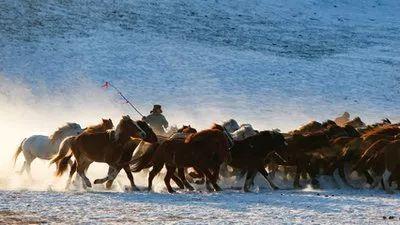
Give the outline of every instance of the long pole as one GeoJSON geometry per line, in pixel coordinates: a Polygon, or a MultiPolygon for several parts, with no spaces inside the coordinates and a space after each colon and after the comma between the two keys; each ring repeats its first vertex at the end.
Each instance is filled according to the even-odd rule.
{"type": "Polygon", "coordinates": [[[126,102],[128,104],[140,115],[143,117],[145,116],[131,103],[132,102],[128,100],[117,87],[112,84],[108,81],[106,81],[104,85],[102,87],[106,88],[111,87],[117,91],[117,92],[126,102]]]}

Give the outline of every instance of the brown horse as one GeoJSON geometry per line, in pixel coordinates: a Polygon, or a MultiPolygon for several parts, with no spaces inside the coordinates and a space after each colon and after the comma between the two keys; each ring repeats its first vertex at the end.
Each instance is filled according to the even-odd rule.
{"type": "MultiPolygon", "coordinates": [[[[102,119],[102,121],[100,124],[87,127],[88,128],[85,128],[83,132],[95,133],[98,132],[105,132],[108,130],[113,128],[114,127],[113,123],[111,119],[102,119]]],[[[60,145],[58,154],[50,161],[50,164],[57,162],[59,162],[63,156],[67,155],[70,149],[71,143],[71,142],[74,138],[74,136],[72,136],[63,140],[63,141],[60,145]]]]}
{"type": "Polygon", "coordinates": [[[149,175],[148,182],[148,189],[150,192],[152,185],[152,181],[165,165],[167,169],[167,173],[164,179],[167,188],[170,193],[174,192],[170,184],[170,179],[173,178],[175,171],[178,167],[178,175],[184,186],[190,190],[194,189],[186,180],[184,172],[184,168],[192,167],[206,176],[208,182],[212,184],[215,190],[219,191],[221,189],[216,183],[219,173],[219,167],[221,163],[229,158],[229,142],[224,132],[218,129],[207,129],[191,135],[184,139],[170,139],[163,142],[158,148],[154,148],[150,151],[145,152],[142,156],[132,160],[132,171],[137,172],[145,168],[153,166],[153,168],[149,175]],[[211,169],[213,173],[210,172],[211,169]]]}
{"type": "Polygon", "coordinates": [[[316,180],[317,172],[313,167],[314,166],[310,163],[313,156],[312,153],[319,149],[324,148],[330,147],[329,137],[323,132],[313,132],[315,133],[303,134],[296,134],[291,137],[286,139],[288,146],[287,151],[281,155],[286,161],[285,166],[296,166],[296,172],[293,185],[297,188],[300,187],[300,175],[307,173],[311,176],[313,185],[317,185],[318,181],[316,180]]]}
{"type": "Polygon", "coordinates": [[[400,176],[400,139],[398,135],[394,140],[391,141],[382,139],[382,140],[377,141],[368,148],[364,153],[359,161],[354,168],[354,170],[359,171],[363,171],[370,170],[376,175],[382,177],[382,181],[383,187],[387,193],[393,193],[391,186],[391,182],[395,180],[399,186],[400,184],[399,180],[400,176]]]}
{"type": "MultiPolygon", "coordinates": [[[[73,174],[76,172],[76,161],[71,162],[69,157],[63,157],[68,154],[72,157],[70,150],[72,140],[74,140],[74,136],[72,136],[63,140],[63,141],[60,145],[58,154],[50,161],[50,164],[55,163],[59,164],[56,166],[62,166],[66,167],[61,170],[64,170],[66,169],[67,164],[71,165],[71,168],[69,178],[67,184],[69,184],[72,179],[73,174]]],[[[91,126],[85,128],[83,132],[89,132],[93,133],[100,132],[105,132],[110,129],[114,127],[113,123],[111,119],[102,119],[102,121],[100,124],[91,126]]],[[[66,189],[68,189],[69,185],[67,185],[66,189]]]]}
{"type": "MultiPolygon", "coordinates": [[[[145,148],[157,148],[158,146],[158,140],[157,136],[149,125],[144,121],[140,120],[141,121],[136,121],[138,126],[146,133],[146,137],[144,139],[136,138],[131,138],[126,146],[127,150],[127,154],[123,154],[124,158],[122,159],[121,160],[121,164],[128,164],[132,157],[133,152],[137,149],[139,145],[142,145],[144,149],[145,148]]],[[[98,184],[106,182],[106,189],[110,189],[114,180],[114,179],[109,180],[108,177],[115,173],[113,167],[109,167],[108,173],[107,176],[101,179],[96,179],[93,184],[98,184]]],[[[123,168],[127,176],[130,181],[133,182],[133,176],[131,171],[130,170],[129,166],[124,166],[123,168]]],[[[134,185],[136,184],[132,183],[131,183],[131,187],[135,190],[140,190],[134,185]]]]}
{"type": "Polygon", "coordinates": [[[85,130],[85,132],[104,132],[108,130],[113,128],[114,127],[113,123],[111,119],[102,119],[102,122],[100,124],[87,127],[85,130]]]}
{"type": "MultiPolygon", "coordinates": [[[[85,172],[92,162],[104,162],[114,169],[114,172],[108,176],[108,180],[114,179],[122,168],[121,165],[123,164],[122,160],[126,157],[124,154],[132,154],[133,151],[131,147],[132,143],[130,143],[131,137],[146,138],[146,133],[128,116],[123,116],[115,131],[111,132],[101,132],[93,133],[85,132],[74,138],[71,143],[71,150],[77,162],[77,171],[83,180],[83,184],[84,188],[91,187],[91,181],[86,177],[85,172]]],[[[56,174],[61,175],[65,170],[64,166],[58,165],[56,174]]],[[[134,184],[131,180],[132,188],[134,188],[134,184]]],[[[72,156],[63,156],[68,157],[72,156]]]]}
{"type": "MultiPolygon", "coordinates": [[[[388,125],[384,124],[384,125],[372,127],[359,137],[354,138],[347,143],[342,149],[338,157],[338,164],[339,174],[342,180],[346,183],[348,182],[344,173],[344,168],[345,164],[353,166],[360,161],[361,158],[367,150],[369,155],[375,150],[380,148],[371,148],[373,144],[380,140],[392,141],[396,135],[400,133],[400,128],[395,125],[388,125]]],[[[358,169],[358,172],[360,172],[367,178],[367,182],[372,185],[374,184],[374,180],[367,170],[358,169]]]]}

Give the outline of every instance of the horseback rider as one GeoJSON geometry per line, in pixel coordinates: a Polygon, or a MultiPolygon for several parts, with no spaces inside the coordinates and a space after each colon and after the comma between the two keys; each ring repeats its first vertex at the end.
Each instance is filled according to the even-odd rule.
{"type": "Polygon", "coordinates": [[[166,135],[166,133],[165,128],[166,130],[168,126],[168,122],[162,113],[161,105],[154,105],[152,110],[151,110],[149,115],[142,118],[142,120],[149,124],[150,126],[157,135],[166,135]]]}

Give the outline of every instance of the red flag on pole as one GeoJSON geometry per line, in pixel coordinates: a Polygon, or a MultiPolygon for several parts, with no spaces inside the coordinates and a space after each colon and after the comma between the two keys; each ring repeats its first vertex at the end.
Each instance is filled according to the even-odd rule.
{"type": "Polygon", "coordinates": [[[109,83],[107,80],[101,87],[105,89],[109,88],[109,83]]]}

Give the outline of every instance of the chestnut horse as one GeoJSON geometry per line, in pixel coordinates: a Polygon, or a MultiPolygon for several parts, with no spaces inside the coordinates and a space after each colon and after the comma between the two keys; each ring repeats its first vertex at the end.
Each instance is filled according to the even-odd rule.
{"type": "MultiPolygon", "coordinates": [[[[62,166],[66,167],[67,163],[71,164],[71,168],[67,184],[66,189],[68,189],[72,179],[73,175],[76,171],[76,162],[75,160],[72,164],[69,159],[72,157],[71,153],[69,154],[71,157],[63,157],[69,153],[71,145],[71,143],[75,136],[71,136],[63,140],[63,141],[60,145],[59,151],[57,155],[50,162],[50,164],[55,163],[60,164],[57,166],[62,166]],[[64,159],[64,161],[61,160],[64,159]]],[[[111,119],[102,119],[102,123],[85,128],[83,132],[89,132],[93,133],[100,132],[105,132],[110,129],[114,127],[113,123],[111,119]]],[[[61,169],[65,171],[66,168],[61,169]]]]}
{"type": "MultiPolygon", "coordinates": [[[[123,116],[118,125],[115,131],[109,132],[96,132],[98,133],[85,132],[74,138],[71,143],[71,150],[77,162],[77,171],[83,180],[83,188],[91,187],[91,182],[86,176],[85,172],[92,162],[104,162],[114,169],[114,172],[108,176],[108,180],[113,180],[122,168],[122,160],[127,157],[126,155],[132,154],[133,150],[130,150],[133,144],[130,141],[132,137],[146,138],[146,133],[138,126],[139,125],[128,116],[123,116]]],[[[65,171],[65,167],[57,163],[57,174],[60,175],[65,171]]],[[[133,181],[131,180],[132,188],[135,188],[133,181]]],[[[72,157],[70,156],[65,156],[64,158],[72,157]]]]}
{"type": "MultiPolygon", "coordinates": [[[[136,138],[131,138],[128,143],[125,147],[130,149],[126,149],[127,153],[123,155],[125,157],[121,160],[121,164],[125,164],[128,165],[132,157],[134,151],[140,151],[140,149],[136,150],[139,146],[143,146],[142,148],[158,148],[158,140],[157,136],[149,125],[145,121],[139,120],[141,121],[137,121],[137,125],[146,133],[146,137],[144,139],[136,138]]],[[[98,184],[103,183],[107,181],[106,186],[107,189],[110,189],[114,180],[114,179],[109,180],[108,177],[114,173],[115,173],[113,167],[109,167],[108,174],[107,176],[101,179],[96,179],[93,184],[98,184]]],[[[139,190],[135,185],[133,181],[133,176],[130,170],[129,166],[124,166],[123,168],[128,178],[131,182],[131,187],[135,190],[139,190]]]]}
{"type": "Polygon", "coordinates": [[[184,170],[185,168],[192,167],[197,171],[205,175],[207,179],[207,184],[211,183],[216,191],[220,191],[221,189],[216,182],[219,176],[219,166],[229,158],[229,142],[225,132],[218,129],[207,129],[190,135],[185,139],[169,139],[163,142],[158,148],[154,148],[146,152],[141,156],[132,160],[132,172],[138,172],[153,165],[153,170],[149,173],[148,184],[148,190],[150,191],[152,186],[152,182],[155,176],[160,172],[164,165],[167,167],[167,173],[164,179],[168,192],[173,193],[174,191],[170,184],[170,179],[174,177],[175,170],[178,168],[178,175],[184,186],[189,190],[193,190],[193,188],[187,181],[185,177],[184,170]],[[213,173],[210,172],[211,169],[213,173]]]}
{"type": "MultiPolygon", "coordinates": [[[[338,163],[338,167],[341,172],[340,177],[344,182],[348,184],[347,178],[344,173],[344,164],[350,164],[354,166],[357,162],[358,163],[362,156],[367,152],[371,153],[378,149],[377,146],[372,145],[378,141],[383,140],[391,141],[394,140],[396,135],[400,133],[400,128],[395,125],[388,125],[384,124],[379,126],[374,127],[366,131],[361,137],[355,138],[347,143],[343,148],[339,156],[338,163]]],[[[374,180],[367,170],[357,169],[359,173],[360,171],[366,177],[367,181],[370,185],[374,185],[374,180]]]]}

